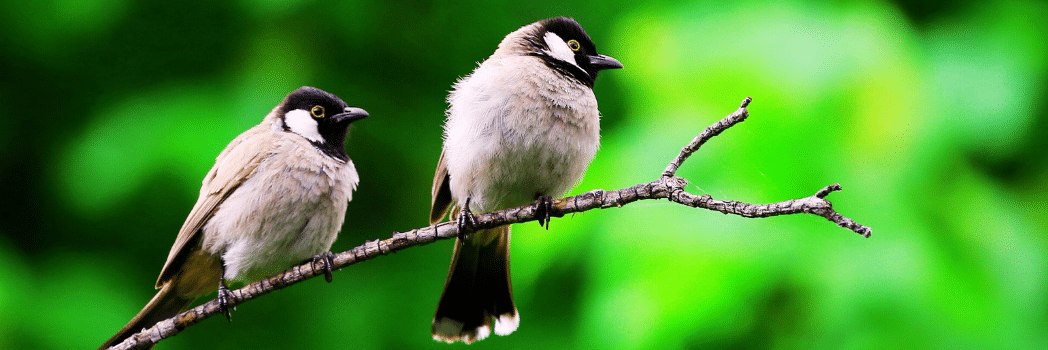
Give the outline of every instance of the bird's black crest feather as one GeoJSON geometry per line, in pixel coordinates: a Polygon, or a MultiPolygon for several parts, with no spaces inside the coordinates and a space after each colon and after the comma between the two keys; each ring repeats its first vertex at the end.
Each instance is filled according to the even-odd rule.
{"type": "MultiPolygon", "coordinates": [[[[345,110],[349,106],[341,99],[335,95],[314,87],[304,86],[290,93],[283,101],[279,110],[281,118],[288,112],[298,109],[310,111],[313,106],[323,106],[327,113],[326,117],[318,120],[318,129],[325,142],[309,141],[326,155],[345,162],[349,159],[344,147],[344,141],[350,124],[333,123],[331,117],[345,110]]],[[[284,131],[289,131],[286,123],[284,131]]]]}

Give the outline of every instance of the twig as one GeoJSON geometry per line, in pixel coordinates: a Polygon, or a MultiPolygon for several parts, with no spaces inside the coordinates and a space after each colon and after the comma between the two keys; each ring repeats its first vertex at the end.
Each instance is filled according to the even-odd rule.
{"type": "Polygon", "coordinates": [[[741,103],[740,108],[706,129],[699,135],[694,138],[689,144],[684,147],[679,155],[667,166],[662,175],[664,177],[673,177],[678,169],[685,160],[711,138],[718,135],[723,131],[745,120],[749,115],[747,107],[752,101],[752,97],[746,97],[741,103]]]}
{"type": "MultiPolygon", "coordinates": [[[[612,191],[596,190],[556,200],[553,207],[556,216],[596,209],[619,207],[641,200],[664,199],[687,206],[754,218],[803,213],[816,214],[865,237],[870,237],[871,229],[841,215],[833,209],[831,203],[824,198],[832,192],[841,190],[840,185],[836,184],[825,187],[812,196],[780,202],[760,205],[734,201],[713,200],[709,195],[695,195],[685,191],[687,180],[673,176],[681,164],[705,142],[748,117],[747,105],[752,101],[748,96],[739,109],[706,129],[689,144],[667,167],[660,178],[654,181],[612,191]]],[[[458,236],[458,226],[453,222],[445,222],[436,225],[395,233],[388,239],[371,241],[335,255],[333,269],[339,269],[404,249],[458,236]]],[[[222,311],[217,300],[212,300],[159,323],[132,336],[109,349],[140,349],[148,347],[222,311]]],[[[324,274],[324,261],[308,262],[271,277],[247,285],[234,291],[234,306],[268,293],[324,274]]],[[[471,230],[482,230],[510,224],[536,220],[534,205],[528,205],[479,215],[471,230]]]]}

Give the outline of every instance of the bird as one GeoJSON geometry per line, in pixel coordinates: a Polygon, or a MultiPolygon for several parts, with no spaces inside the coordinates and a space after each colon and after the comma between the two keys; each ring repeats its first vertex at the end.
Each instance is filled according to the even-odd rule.
{"type": "MultiPolygon", "coordinates": [[[[476,223],[474,212],[484,212],[533,204],[541,224],[548,229],[553,210],[553,196],[563,195],[581,179],[599,146],[600,115],[593,87],[599,70],[623,68],[617,59],[598,53],[591,39],[576,20],[564,17],[554,17],[526,25],[507,35],[495,51],[470,74],[458,80],[448,95],[443,147],[434,176],[430,224],[439,223],[449,211],[462,232],[476,223]]],[[[437,341],[471,343],[485,338],[491,334],[507,335],[518,329],[520,318],[513,301],[509,265],[510,227],[504,226],[457,236],[447,279],[432,322],[432,336],[437,341]]]]}
{"type": "Polygon", "coordinates": [[[342,227],[348,204],[359,181],[357,172],[344,147],[344,140],[352,123],[370,115],[364,109],[349,106],[337,96],[317,88],[305,86],[291,92],[260,123],[234,138],[217,157],[214,165],[203,179],[198,199],[180,230],[155,285],[159,292],[129,323],[99,348],[104,349],[117,344],[134,334],[184,310],[198,297],[216,290],[226,316],[230,317],[228,304],[234,297],[227,287],[227,282],[247,283],[278,273],[302,262],[324,260],[326,280],[331,281],[332,255],[329,250],[342,227]]]}

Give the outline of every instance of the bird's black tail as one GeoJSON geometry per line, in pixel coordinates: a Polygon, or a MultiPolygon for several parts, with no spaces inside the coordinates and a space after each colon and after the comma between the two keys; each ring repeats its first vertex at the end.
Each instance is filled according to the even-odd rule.
{"type": "Polygon", "coordinates": [[[434,339],[448,342],[462,341],[468,344],[488,336],[494,327],[494,332],[499,335],[506,335],[516,330],[519,324],[519,316],[513,302],[509,270],[509,225],[497,228],[475,232],[468,240],[457,239],[449,273],[432,325],[432,332],[434,339]]]}
{"type": "Polygon", "coordinates": [[[170,282],[165,284],[149,303],[126,325],[115,335],[105,342],[98,350],[103,350],[120,343],[132,335],[141,331],[142,329],[151,327],[158,322],[176,315],[190,305],[193,300],[178,296],[174,291],[173,283],[170,282]]]}

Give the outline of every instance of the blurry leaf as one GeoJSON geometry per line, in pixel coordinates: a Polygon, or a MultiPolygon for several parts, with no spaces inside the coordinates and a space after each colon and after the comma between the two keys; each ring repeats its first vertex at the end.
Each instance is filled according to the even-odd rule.
{"type": "Polygon", "coordinates": [[[1029,134],[1036,107],[1044,108],[1043,103],[1039,104],[1037,98],[1045,93],[1046,65],[1048,57],[1048,23],[1033,13],[1048,14],[1048,5],[1016,2],[974,11],[967,17],[939,21],[929,35],[930,81],[934,97],[940,97],[943,112],[928,116],[935,118],[944,131],[961,138],[965,148],[984,157],[995,158],[1006,157],[1015,151],[1029,134]]]}
{"type": "Polygon", "coordinates": [[[131,2],[127,0],[93,0],[89,1],[69,0],[43,0],[27,2],[10,2],[5,4],[2,13],[12,33],[5,33],[5,37],[16,41],[20,47],[32,49],[33,53],[45,56],[60,57],[77,41],[101,36],[122,20],[131,6],[131,2]]]}
{"type": "Polygon", "coordinates": [[[149,92],[117,103],[102,113],[102,117],[93,121],[84,134],[70,143],[68,153],[60,160],[54,179],[62,188],[67,200],[77,209],[97,216],[135,192],[148,177],[157,172],[172,172],[181,174],[179,178],[194,179],[172,185],[184,191],[197,192],[200,181],[223,146],[241,131],[260,121],[262,116],[245,113],[230,114],[231,106],[215,101],[229,101],[228,97],[202,86],[179,86],[175,85],[159,91],[149,92]]]}

